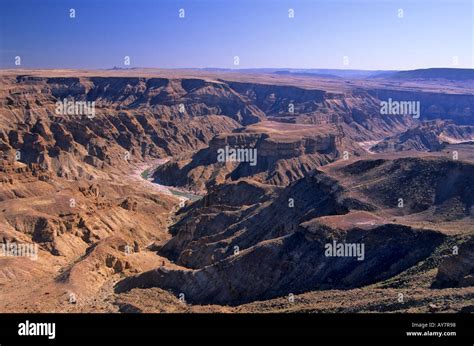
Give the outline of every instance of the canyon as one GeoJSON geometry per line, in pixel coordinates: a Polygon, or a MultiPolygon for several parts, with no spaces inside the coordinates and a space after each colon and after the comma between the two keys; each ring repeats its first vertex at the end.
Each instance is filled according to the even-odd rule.
{"type": "Polygon", "coordinates": [[[474,266],[472,244],[474,233],[474,80],[448,78],[438,71],[373,78],[337,78],[287,73],[182,70],[125,69],[121,70],[2,70],[0,76],[0,219],[0,243],[37,243],[39,250],[36,261],[26,257],[0,257],[1,312],[279,312],[283,311],[344,312],[390,311],[418,312],[470,310],[474,296],[474,266]],[[381,114],[381,102],[418,100],[420,106],[420,119],[408,114],[381,114]],[[325,256],[325,244],[364,244],[364,260],[349,256],[325,256]],[[244,160],[219,160],[219,150],[226,148],[255,150],[255,163],[244,160]],[[57,102],[65,103],[69,100],[95,106],[93,113],[57,112],[57,102]],[[399,293],[407,298],[398,302],[399,293]]]}

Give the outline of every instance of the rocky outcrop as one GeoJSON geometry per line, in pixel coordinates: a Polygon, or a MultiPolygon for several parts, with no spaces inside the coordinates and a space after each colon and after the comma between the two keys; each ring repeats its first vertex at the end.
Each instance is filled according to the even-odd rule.
{"type": "Polygon", "coordinates": [[[344,199],[341,188],[336,182],[322,174],[316,174],[301,179],[284,189],[274,188],[249,182],[242,182],[227,184],[218,187],[203,199],[189,207],[184,213],[180,221],[173,225],[170,230],[175,236],[161,249],[160,253],[174,260],[181,265],[194,268],[202,267],[232,255],[236,246],[241,250],[249,248],[265,240],[283,236],[294,232],[301,222],[322,216],[347,213],[350,207],[366,210],[371,208],[370,204],[355,204],[351,199],[344,199]],[[254,197],[244,198],[249,195],[254,197]]]}
{"type": "Polygon", "coordinates": [[[452,121],[435,121],[431,122],[425,122],[419,126],[415,127],[395,136],[387,138],[370,148],[372,152],[387,152],[406,151],[410,150],[415,151],[440,151],[449,143],[458,143],[474,141],[474,126],[462,126],[454,124],[452,121]]]}
{"type": "Polygon", "coordinates": [[[329,126],[325,127],[305,125],[287,124],[272,122],[263,122],[256,128],[250,127],[242,131],[237,130],[233,133],[219,135],[209,142],[209,147],[196,153],[190,158],[177,158],[157,168],[153,174],[157,182],[196,190],[202,193],[211,187],[229,181],[234,181],[244,178],[251,178],[260,182],[283,186],[303,177],[313,170],[336,159],[340,155],[343,148],[340,135],[334,127],[329,126]],[[251,152],[252,157],[245,156],[246,160],[240,161],[238,155],[235,160],[224,157],[224,161],[220,160],[219,153],[228,150],[239,150],[251,152]],[[281,127],[287,128],[276,133],[274,129],[281,127]]]}
{"type": "Polygon", "coordinates": [[[339,171],[345,179],[349,181],[358,188],[351,192],[363,200],[367,200],[383,209],[393,209],[393,213],[400,213],[404,215],[425,212],[424,218],[434,221],[449,220],[454,220],[465,217],[473,217],[474,213],[474,164],[445,158],[425,158],[409,157],[390,160],[361,160],[346,166],[339,171]]]}
{"type": "Polygon", "coordinates": [[[456,248],[455,253],[449,256],[442,261],[439,266],[437,275],[433,284],[433,287],[437,288],[454,287],[461,287],[474,286],[474,237],[472,237],[456,248]]]}
{"type": "Polygon", "coordinates": [[[357,229],[344,232],[312,225],[308,222],[298,230],[286,236],[270,239],[221,261],[198,270],[190,271],[168,270],[158,269],[125,279],[117,284],[116,291],[121,292],[137,287],[159,287],[171,290],[176,294],[183,293],[188,302],[196,304],[209,304],[236,305],[257,300],[262,300],[314,290],[331,288],[344,289],[359,287],[388,278],[408,268],[429,255],[444,239],[443,235],[434,231],[419,230],[397,225],[384,225],[368,231],[357,229]],[[354,257],[326,257],[325,245],[334,241],[341,243],[357,243],[364,244],[364,260],[359,261],[354,257]]]}

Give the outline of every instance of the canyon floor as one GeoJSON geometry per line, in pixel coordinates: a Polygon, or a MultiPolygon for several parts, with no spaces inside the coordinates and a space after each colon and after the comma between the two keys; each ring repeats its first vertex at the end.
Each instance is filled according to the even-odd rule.
{"type": "Polygon", "coordinates": [[[341,312],[473,312],[474,292],[474,81],[466,80],[391,78],[350,79],[285,75],[266,73],[211,72],[202,70],[131,70],[85,71],[63,70],[2,70],[0,74],[0,211],[0,244],[32,244],[38,246],[37,259],[14,256],[0,256],[0,312],[180,312],[188,313],[341,312]],[[380,101],[388,99],[420,101],[422,119],[407,115],[380,115],[380,101]],[[335,242],[365,245],[364,259],[325,256],[325,245],[335,242]],[[58,114],[56,102],[65,100],[95,102],[95,115],[58,114]],[[219,160],[217,153],[225,147],[256,150],[256,163],[219,160]]]}

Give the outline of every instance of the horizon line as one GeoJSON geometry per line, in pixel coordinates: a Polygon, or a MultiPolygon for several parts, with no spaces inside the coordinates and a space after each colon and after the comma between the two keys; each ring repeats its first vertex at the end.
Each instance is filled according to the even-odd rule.
{"type": "Polygon", "coordinates": [[[231,71],[266,70],[274,71],[283,70],[298,70],[343,71],[352,71],[375,72],[397,72],[421,70],[439,69],[462,70],[474,70],[474,67],[428,67],[408,69],[354,69],[332,68],[321,68],[311,67],[307,68],[287,67],[250,67],[242,68],[220,67],[124,67],[115,66],[111,67],[104,67],[86,68],[80,67],[76,68],[66,67],[57,67],[53,68],[39,67],[0,67],[0,70],[82,70],[86,71],[99,70],[144,70],[148,69],[167,70],[216,70],[231,71]]]}

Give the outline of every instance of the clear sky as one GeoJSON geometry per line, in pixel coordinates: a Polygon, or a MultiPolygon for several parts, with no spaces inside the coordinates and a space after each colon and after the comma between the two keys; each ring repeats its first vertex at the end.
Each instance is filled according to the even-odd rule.
{"type": "Polygon", "coordinates": [[[16,56],[21,56],[21,68],[91,68],[136,67],[187,68],[199,67],[242,68],[327,68],[350,69],[407,69],[437,67],[474,67],[474,0],[224,0],[0,0],[0,68],[13,68],[16,56]],[[124,66],[124,56],[130,56],[130,66],[124,66]],[[76,18],[70,18],[70,8],[75,8],[76,18]],[[179,9],[185,9],[185,18],[179,18],[179,9]],[[294,9],[294,19],[288,16],[288,9],[294,9]],[[239,66],[234,65],[234,56],[239,56],[239,66]],[[403,9],[403,17],[399,19],[399,9],[403,9]],[[348,65],[344,65],[344,56],[348,56],[348,65]]]}

